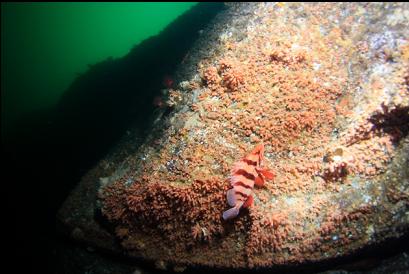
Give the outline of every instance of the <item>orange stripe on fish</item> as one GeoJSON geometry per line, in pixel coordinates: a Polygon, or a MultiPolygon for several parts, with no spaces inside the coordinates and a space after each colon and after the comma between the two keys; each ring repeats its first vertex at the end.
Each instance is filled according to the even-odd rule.
{"type": "Polygon", "coordinates": [[[230,182],[232,188],[227,191],[227,201],[231,208],[223,212],[223,219],[226,220],[234,218],[239,214],[239,210],[243,207],[245,208],[251,206],[254,200],[252,194],[254,185],[261,186],[265,183],[265,180],[270,180],[274,178],[274,174],[270,169],[261,168],[262,162],[264,158],[264,145],[261,143],[254,148],[249,154],[234,164],[232,170],[231,169],[230,182]]]}

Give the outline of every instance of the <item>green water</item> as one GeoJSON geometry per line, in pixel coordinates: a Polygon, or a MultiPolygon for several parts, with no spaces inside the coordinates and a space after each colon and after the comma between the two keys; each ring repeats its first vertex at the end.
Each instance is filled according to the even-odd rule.
{"type": "Polygon", "coordinates": [[[78,74],[86,71],[89,64],[93,64],[111,57],[115,58],[125,56],[132,47],[150,36],[157,34],[171,22],[196,3],[23,3],[25,4],[1,3],[1,84],[2,132],[13,126],[14,121],[24,114],[47,107],[53,106],[78,74]]]}

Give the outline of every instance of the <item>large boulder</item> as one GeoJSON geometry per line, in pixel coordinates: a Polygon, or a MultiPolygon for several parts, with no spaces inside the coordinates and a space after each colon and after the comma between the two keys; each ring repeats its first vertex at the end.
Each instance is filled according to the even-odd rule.
{"type": "Polygon", "coordinates": [[[259,4],[231,4],[206,28],[175,74],[175,87],[164,90],[150,133],[145,140],[138,139],[138,131],[130,129],[119,145],[85,176],[61,209],[58,217],[61,230],[92,247],[118,254],[155,261],[159,269],[173,265],[177,271],[192,266],[226,268],[242,268],[291,266],[340,258],[407,236],[409,225],[409,90],[409,5],[405,3],[366,4],[360,3],[265,3],[259,4]],[[241,212],[236,218],[226,221],[222,219],[222,212],[229,208],[225,193],[230,187],[228,180],[232,166],[260,143],[265,145],[264,166],[274,170],[276,178],[253,190],[254,204],[241,212]]]}

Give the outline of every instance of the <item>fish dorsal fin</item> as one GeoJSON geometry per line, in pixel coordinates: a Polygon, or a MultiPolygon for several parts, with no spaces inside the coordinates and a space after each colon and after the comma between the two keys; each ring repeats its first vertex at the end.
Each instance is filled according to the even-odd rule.
{"type": "Polygon", "coordinates": [[[239,209],[236,205],[236,207],[231,208],[227,210],[224,212],[223,213],[223,218],[224,220],[228,220],[236,217],[239,213],[239,209]]]}

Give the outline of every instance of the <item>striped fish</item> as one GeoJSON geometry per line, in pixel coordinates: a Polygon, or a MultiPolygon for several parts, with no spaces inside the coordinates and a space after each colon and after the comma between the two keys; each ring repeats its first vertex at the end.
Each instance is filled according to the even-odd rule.
{"type": "Polygon", "coordinates": [[[267,169],[261,168],[264,155],[264,145],[261,143],[254,148],[252,152],[242,159],[235,163],[231,172],[230,181],[232,188],[227,191],[227,198],[228,204],[233,207],[223,213],[223,219],[226,220],[234,218],[239,214],[239,210],[243,207],[245,208],[251,206],[253,203],[252,190],[253,192],[254,185],[261,186],[264,184],[266,179],[273,179],[275,176],[273,172],[267,169]]]}

